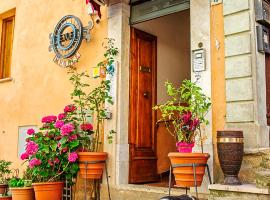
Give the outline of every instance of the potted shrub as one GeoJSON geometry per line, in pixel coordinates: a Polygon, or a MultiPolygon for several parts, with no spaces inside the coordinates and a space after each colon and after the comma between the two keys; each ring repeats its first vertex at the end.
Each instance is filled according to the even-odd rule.
{"type": "MultiPolygon", "coordinates": [[[[83,164],[87,161],[106,161],[108,154],[102,151],[103,129],[103,122],[106,117],[105,102],[112,103],[112,98],[109,94],[110,88],[110,81],[102,79],[97,87],[92,87],[84,81],[90,80],[89,75],[85,72],[78,73],[75,69],[70,69],[70,80],[74,87],[71,96],[74,104],[66,105],[62,113],[57,116],[51,115],[42,118],[42,126],[39,131],[35,132],[32,128],[26,132],[29,136],[26,140],[26,151],[21,155],[21,159],[28,161],[30,170],[32,170],[34,191],[37,200],[58,200],[62,198],[62,192],[65,180],[72,185],[79,169],[82,177],[96,180],[101,179],[103,170],[105,163],[87,164],[83,164]],[[92,120],[96,123],[91,123],[92,120]]],[[[119,51],[113,47],[113,39],[108,39],[108,46],[106,46],[105,59],[97,65],[99,66],[108,66],[107,72],[112,73],[112,65],[114,61],[114,57],[119,51]]],[[[99,192],[99,181],[93,181],[90,193],[91,196],[97,196],[99,192]]],[[[110,140],[114,131],[109,131],[108,137],[110,140]]]]}
{"type": "MultiPolygon", "coordinates": [[[[102,151],[103,148],[102,143],[104,137],[103,134],[103,127],[104,119],[106,119],[106,113],[105,104],[108,103],[113,104],[112,98],[109,94],[111,81],[106,79],[101,79],[97,87],[92,87],[87,83],[91,81],[89,75],[85,72],[80,73],[73,69],[69,72],[71,73],[70,80],[73,86],[73,90],[70,97],[73,99],[73,104],[65,107],[64,112],[67,120],[72,121],[77,125],[77,130],[80,146],[78,155],[79,169],[80,167],[79,173],[82,178],[90,179],[94,180],[90,192],[90,196],[98,196],[99,190],[99,181],[102,177],[104,167],[108,156],[107,152],[102,151]],[[98,162],[96,163],[88,163],[90,162],[98,162]],[[94,123],[90,122],[94,121],[94,123]]],[[[103,74],[99,78],[105,78],[107,74],[113,75],[114,71],[114,58],[118,53],[118,49],[114,47],[114,39],[108,39],[106,45],[102,45],[105,47],[104,60],[96,66],[101,69],[103,74]]],[[[107,135],[110,143],[112,138],[113,130],[111,130],[107,135]]]]}
{"type": "Polygon", "coordinates": [[[6,195],[8,194],[2,194],[4,195],[0,196],[0,200],[12,200],[12,196],[6,195]]]}
{"type": "Polygon", "coordinates": [[[11,191],[12,197],[13,200],[35,200],[34,190],[33,189],[31,181],[22,178],[14,177],[8,183],[9,187],[11,191]]]}
{"type": "MultiPolygon", "coordinates": [[[[176,146],[179,153],[168,153],[172,164],[206,164],[210,155],[206,153],[203,153],[203,145],[202,145],[204,138],[202,136],[200,126],[209,123],[205,117],[209,110],[211,105],[210,100],[207,96],[203,94],[202,89],[194,83],[189,80],[184,80],[182,84],[179,88],[174,87],[172,83],[166,82],[165,85],[167,89],[167,93],[170,98],[166,103],[155,106],[154,109],[160,109],[162,116],[160,120],[165,122],[168,130],[171,135],[175,136],[177,141],[176,146]],[[195,143],[195,138],[199,133],[202,149],[202,153],[191,153],[195,143]]],[[[194,186],[193,167],[180,167],[173,170],[175,176],[176,184],[180,186],[187,187],[194,186]]],[[[196,168],[197,186],[200,186],[204,175],[205,169],[204,165],[196,168]]]]}
{"type": "Polygon", "coordinates": [[[7,182],[8,184],[8,177],[11,173],[11,171],[10,167],[12,163],[8,161],[2,160],[0,160],[0,195],[2,195],[7,193],[8,186],[7,182]]]}
{"type": "Polygon", "coordinates": [[[62,199],[62,194],[65,180],[70,184],[74,183],[72,178],[76,177],[78,171],[77,154],[76,152],[79,146],[79,142],[76,131],[72,123],[62,121],[62,115],[57,116],[51,115],[42,118],[42,126],[37,132],[31,128],[26,132],[29,136],[26,140],[27,144],[26,145],[25,152],[21,155],[21,159],[28,161],[28,168],[32,170],[32,177],[33,183],[32,185],[34,189],[36,200],[57,200],[62,199]]]}

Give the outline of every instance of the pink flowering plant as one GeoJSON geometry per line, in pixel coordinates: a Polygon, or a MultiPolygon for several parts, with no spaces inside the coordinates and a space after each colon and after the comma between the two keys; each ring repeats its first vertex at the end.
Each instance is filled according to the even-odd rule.
{"type": "Polygon", "coordinates": [[[64,109],[64,113],[59,114],[58,117],[53,115],[43,117],[41,121],[43,126],[37,132],[33,129],[29,129],[26,133],[30,136],[26,138],[26,143],[25,152],[21,156],[22,160],[28,161],[28,166],[32,172],[32,177],[34,182],[45,182],[62,181],[66,180],[70,183],[72,183],[73,178],[76,177],[78,170],[78,165],[77,161],[78,157],[77,152],[79,148],[80,144],[78,135],[76,129],[77,124],[69,117],[69,113],[73,113],[77,108],[73,105],[69,105],[64,109]]]}
{"type": "MultiPolygon", "coordinates": [[[[109,94],[110,90],[110,81],[102,78],[97,87],[91,87],[89,82],[93,81],[86,72],[79,72],[75,69],[70,69],[70,80],[73,87],[71,94],[72,104],[66,105],[61,113],[56,116],[52,115],[46,116],[41,119],[42,127],[37,131],[30,129],[27,131],[28,137],[26,140],[25,152],[21,155],[21,159],[27,162],[29,168],[32,172],[33,182],[42,182],[67,181],[71,184],[79,171],[78,163],[78,152],[83,151],[93,151],[97,152],[102,150],[103,130],[103,124],[106,114],[105,104],[108,103],[112,104],[112,98],[109,94]],[[94,120],[94,124],[90,123],[94,120]]],[[[114,56],[118,55],[118,49],[114,47],[113,40],[109,38],[107,44],[105,47],[104,61],[100,62],[98,66],[105,64],[111,68],[114,61],[114,56]]],[[[109,131],[108,136],[109,142],[111,142],[113,131],[109,131]]]]}
{"type": "Polygon", "coordinates": [[[163,104],[158,105],[154,107],[155,110],[159,109],[162,114],[161,118],[158,122],[164,122],[169,132],[174,136],[175,136],[178,142],[193,143],[195,142],[196,133],[200,132],[200,125],[204,123],[208,124],[206,117],[205,117],[209,110],[211,105],[210,98],[203,94],[202,89],[197,85],[189,80],[184,80],[182,84],[179,88],[174,87],[172,83],[166,81],[165,85],[167,89],[167,93],[170,98],[168,101],[163,104]]]}

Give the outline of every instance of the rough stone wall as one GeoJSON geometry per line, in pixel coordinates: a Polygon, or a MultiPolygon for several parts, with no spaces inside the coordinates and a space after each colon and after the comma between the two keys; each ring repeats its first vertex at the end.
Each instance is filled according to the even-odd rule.
{"type": "Polygon", "coordinates": [[[248,148],[263,147],[267,146],[269,142],[265,117],[263,117],[265,108],[265,100],[259,103],[258,102],[259,96],[256,94],[263,91],[256,90],[262,88],[265,83],[262,79],[257,79],[258,74],[263,72],[258,72],[256,62],[257,55],[255,37],[255,33],[254,4],[253,0],[223,0],[224,8],[224,13],[225,55],[225,68],[226,90],[226,128],[231,129],[240,129],[244,131],[245,143],[245,149],[248,148]],[[257,80],[262,82],[257,85],[257,80]]]}

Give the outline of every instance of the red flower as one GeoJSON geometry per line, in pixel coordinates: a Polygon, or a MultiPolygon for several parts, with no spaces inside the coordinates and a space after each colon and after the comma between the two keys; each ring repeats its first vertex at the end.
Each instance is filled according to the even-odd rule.
{"type": "Polygon", "coordinates": [[[199,121],[200,122],[198,118],[196,118],[191,121],[189,129],[192,131],[196,130],[198,125],[199,125],[199,121]]]}
{"type": "Polygon", "coordinates": [[[57,158],[55,158],[54,161],[55,164],[57,164],[61,161],[57,158]]]}
{"type": "Polygon", "coordinates": [[[24,160],[29,158],[29,154],[26,152],[24,153],[22,153],[20,158],[22,159],[20,160],[24,160]]]}
{"type": "Polygon", "coordinates": [[[27,132],[28,135],[33,135],[35,132],[35,130],[31,128],[32,129],[28,129],[27,132]]]}
{"type": "Polygon", "coordinates": [[[55,140],[59,140],[63,137],[61,136],[57,136],[56,135],[55,140]]]}
{"type": "Polygon", "coordinates": [[[188,112],[182,115],[182,117],[183,123],[186,124],[189,122],[190,122],[192,115],[192,113],[190,112],[188,112]]]}
{"type": "Polygon", "coordinates": [[[58,116],[58,120],[63,120],[66,116],[66,114],[64,113],[60,113],[58,116]]]}
{"type": "Polygon", "coordinates": [[[69,142],[77,139],[77,135],[75,134],[76,135],[71,135],[68,140],[69,142]]]}
{"type": "Polygon", "coordinates": [[[52,123],[56,121],[57,119],[57,117],[53,115],[49,116],[46,116],[42,118],[42,123],[52,123]]]}
{"type": "Polygon", "coordinates": [[[71,112],[73,112],[77,109],[75,105],[71,104],[69,105],[67,105],[64,109],[65,114],[66,113],[71,112]]]}
{"type": "Polygon", "coordinates": [[[80,126],[81,130],[86,131],[93,131],[93,125],[89,123],[84,123],[86,124],[81,124],[80,126]]]}

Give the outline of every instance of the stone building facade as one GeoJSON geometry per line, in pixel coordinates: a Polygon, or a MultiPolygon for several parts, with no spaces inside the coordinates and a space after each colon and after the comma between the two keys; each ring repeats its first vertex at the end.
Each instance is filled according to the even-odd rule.
{"type": "MultiPolygon", "coordinates": [[[[181,12],[185,10],[189,11],[189,43],[186,69],[190,72],[187,78],[197,82],[212,100],[212,108],[207,117],[211,123],[204,128],[207,139],[204,148],[211,156],[209,163],[215,182],[222,182],[222,173],[219,167],[216,150],[216,131],[224,129],[240,129],[244,131],[245,149],[247,153],[240,176],[248,182],[255,184],[255,177],[248,174],[254,175],[259,167],[252,164],[253,158],[264,159],[259,155],[264,154],[269,146],[269,128],[267,124],[265,55],[257,51],[257,37],[255,15],[255,0],[211,0],[189,0],[184,2],[181,12]],[[205,50],[205,70],[199,73],[194,73],[192,67],[193,63],[192,56],[193,51],[201,48],[205,50]]],[[[40,125],[39,120],[43,115],[60,112],[63,106],[70,101],[69,97],[70,87],[68,80],[67,69],[60,68],[53,61],[53,53],[48,52],[49,35],[60,18],[68,14],[72,14],[78,16],[86,26],[90,20],[84,0],[30,0],[26,1],[18,0],[0,0],[0,20],[4,13],[12,9],[16,8],[13,46],[11,64],[11,79],[0,80],[0,159],[8,159],[14,162],[14,167],[20,167],[21,163],[18,156],[19,150],[19,133],[25,127],[40,125]]],[[[119,49],[116,65],[116,72],[114,86],[115,104],[107,108],[112,112],[112,119],[105,122],[104,132],[113,129],[117,132],[112,145],[104,142],[104,151],[109,152],[108,167],[113,198],[129,200],[140,195],[140,199],[155,199],[165,195],[168,190],[164,187],[156,187],[129,183],[130,148],[129,139],[129,106],[130,90],[129,86],[130,76],[130,29],[138,25],[132,24],[131,5],[129,0],[109,0],[107,6],[101,8],[102,14],[101,20],[91,32],[91,39],[89,43],[83,42],[80,50],[81,58],[77,65],[78,70],[88,70],[98,62],[103,50],[101,45],[105,37],[114,38],[119,49]]],[[[206,178],[200,191],[205,198],[209,192],[206,178]]],[[[181,193],[183,190],[174,190],[173,193],[181,193]]],[[[255,190],[258,194],[262,190],[255,190]]],[[[217,188],[213,187],[211,191],[216,190],[217,188]]],[[[264,190],[262,196],[267,194],[264,190]]],[[[102,193],[106,196],[106,190],[102,193]]],[[[96,80],[92,80],[94,85],[96,80]]],[[[227,188],[223,190],[231,190],[227,188]]]]}

